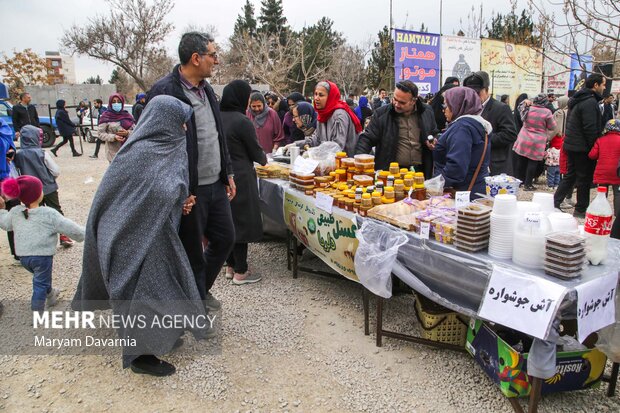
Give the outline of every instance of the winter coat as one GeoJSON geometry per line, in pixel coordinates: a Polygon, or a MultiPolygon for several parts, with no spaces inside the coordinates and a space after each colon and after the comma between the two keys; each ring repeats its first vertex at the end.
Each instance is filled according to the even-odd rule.
{"type": "MultiPolygon", "coordinates": [[[[398,118],[399,114],[395,111],[392,104],[389,104],[376,109],[367,128],[361,133],[355,149],[355,154],[369,154],[374,146],[375,150],[375,168],[378,170],[387,170],[390,163],[395,161],[397,152],[399,135],[399,123],[398,118]]],[[[422,151],[422,159],[423,171],[426,178],[432,177],[433,159],[432,153],[426,145],[428,135],[436,135],[438,132],[433,112],[430,106],[422,103],[418,100],[416,112],[420,129],[420,140],[422,151]]]]}
{"type": "Polygon", "coordinates": [[[144,104],[138,102],[133,106],[132,111],[132,115],[136,123],[137,123],[144,109],[144,104]]]}
{"type": "Polygon", "coordinates": [[[590,89],[581,89],[569,100],[568,107],[568,115],[566,129],[566,134],[563,149],[575,152],[589,152],[594,144],[595,140],[601,135],[604,125],[602,122],[602,114],[598,103],[602,97],[590,89]]]}
{"type": "Polygon", "coordinates": [[[21,104],[14,105],[12,109],[12,117],[13,127],[15,131],[19,131],[23,126],[28,125],[32,125],[40,128],[39,118],[35,105],[30,104],[26,107],[21,104]]]}
{"type": "MultiPolygon", "coordinates": [[[[261,127],[254,123],[255,131],[255,136],[257,137],[258,141],[264,152],[271,154],[275,145],[282,146],[285,144],[285,138],[282,127],[282,123],[277,112],[271,108],[267,108],[268,112],[267,117],[261,127]]],[[[248,108],[247,116],[251,117],[251,112],[248,108]]],[[[234,170],[234,163],[233,168],[234,170]]]]}
{"type": "MultiPolygon", "coordinates": [[[[217,129],[220,148],[221,167],[220,178],[221,182],[225,185],[229,185],[228,176],[233,174],[233,170],[224,133],[222,127],[222,123],[220,115],[219,106],[214,92],[211,86],[206,82],[204,89],[214,114],[217,129]]],[[[191,106],[191,102],[184,93],[183,85],[181,83],[179,69],[180,65],[176,65],[173,69],[171,73],[156,82],[147,94],[147,107],[149,100],[158,95],[163,94],[173,96],[191,106]]],[[[189,170],[190,193],[194,194],[198,183],[198,145],[196,131],[195,114],[192,115],[187,125],[186,139],[189,170]]]]}
{"type": "Polygon", "coordinates": [[[593,182],[597,184],[607,184],[620,185],[620,178],[617,174],[617,170],[620,158],[620,132],[611,131],[606,134],[595,141],[594,145],[589,153],[589,158],[597,161],[593,182]]]}
{"type": "Polygon", "coordinates": [[[222,122],[232,163],[235,173],[235,181],[237,189],[237,194],[231,202],[231,206],[237,243],[244,243],[255,242],[261,239],[263,232],[256,173],[253,165],[254,161],[264,166],[267,161],[265,153],[257,140],[255,129],[251,121],[240,112],[221,112],[222,122]]]}
{"type": "Polygon", "coordinates": [[[59,175],[60,171],[58,167],[51,158],[48,152],[46,152],[41,148],[39,138],[40,129],[31,125],[27,125],[20,130],[20,147],[15,156],[15,166],[22,175],[27,175],[34,176],[40,179],[43,185],[43,194],[47,195],[59,189],[55,178],[59,175]]]}
{"type": "Polygon", "coordinates": [[[481,114],[482,118],[488,121],[492,127],[492,131],[489,136],[491,149],[490,169],[491,175],[495,175],[503,173],[512,173],[511,168],[508,160],[509,154],[516,140],[517,134],[512,111],[507,105],[498,101],[491,97],[485,105],[481,114]]]}
{"type": "Polygon", "coordinates": [[[550,110],[545,107],[532,105],[527,112],[525,119],[523,120],[524,124],[519,133],[513,149],[518,155],[523,156],[529,159],[537,161],[543,160],[548,136],[556,127],[556,123],[550,110]]]}
{"type": "Polygon", "coordinates": [[[76,123],[72,122],[66,110],[64,109],[58,109],[55,114],[55,118],[58,130],[60,135],[64,137],[68,137],[72,136],[75,132],[76,128],[76,123]]]}
{"type": "Polygon", "coordinates": [[[331,141],[335,142],[348,154],[355,153],[356,144],[358,136],[355,127],[355,125],[350,116],[344,109],[336,109],[327,122],[317,122],[317,127],[311,136],[306,137],[303,141],[296,141],[296,145],[301,147],[308,145],[311,147],[315,147],[325,142],[331,141]]]}
{"type": "MultiPolygon", "coordinates": [[[[108,122],[106,123],[100,123],[98,126],[98,139],[105,142],[106,152],[106,157],[109,162],[111,162],[124,143],[116,140],[116,133],[122,129],[119,122],[108,122]]],[[[129,130],[129,135],[125,138],[127,139],[132,135],[133,128],[129,130]]]]}
{"type": "MultiPolygon", "coordinates": [[[[442,175],[445,180],[445,187],[451,187],[459,191],[467,190],[483,153],[485,137],[491,126],[479,116],[472,116],[466,115],[460,117],[451,123],[439,139],[433,152],[435,163],[434,176],[442,175]]],[[[486,189],[485,177],[489,176],[489,168],[492,150],[488,143],[486,153],[475,182],[471,190],[472,199],[477,198],[476,193],[485,193],[486,189]]]]}

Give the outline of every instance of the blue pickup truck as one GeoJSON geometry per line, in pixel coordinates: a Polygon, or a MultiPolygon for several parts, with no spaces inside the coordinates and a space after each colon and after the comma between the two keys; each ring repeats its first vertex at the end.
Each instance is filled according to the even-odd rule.
{"type": "MultiPolygon", "coordinates": [[[[39,122],[42,129],[44,133],[43,147],[49,147],[53,146],[56,138],[56,124],[55,119],[48,116],[39,116],[39,122]]],[[[8,123],[11,129],[13,125],[12,118],[12,104],[5,100],[0,100],[0,117],[8,123]]],[[[13,132],[13,138],[15,141],[14,132],[13,132]]]]}

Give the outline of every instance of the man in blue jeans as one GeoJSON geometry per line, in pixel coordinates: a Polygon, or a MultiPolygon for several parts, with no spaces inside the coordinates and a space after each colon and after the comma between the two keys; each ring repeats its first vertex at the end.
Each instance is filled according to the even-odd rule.
{"type": "Polygon", "coordinates": [[[156,82],[147,95],[147,104],[154,97],[161,94],[170,95],[192,106],[194,112],[187,124],[186,139],[189,167],[189,179],[190,195],[185,203],[186,209],[192,211],[182,217],[179,234],[193,269],[200,295],[209,310],[218,311],[221,307],[219,301],[209,292],[226,259],[234,246],[235,238],[234,226],[231,212],[230,201],[236,194],[233,171],[220,116],[219,106],[213,90],[205,79],[211,77],[214,66],[219,63],[213,37],[206,33],[188,32],[182,36],[178,49],[180,64],[175,66],[171,73],[156,82]],[[203,252],[203,241],[206,237],[208,244],[203,252]]]}

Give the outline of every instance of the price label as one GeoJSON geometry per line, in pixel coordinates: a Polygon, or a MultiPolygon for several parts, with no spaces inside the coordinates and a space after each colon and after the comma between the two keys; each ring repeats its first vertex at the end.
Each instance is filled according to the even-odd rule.
{"type": "Polygon", "coordinates": [[[470,202],[470,191],[457,191],[455,194],[455,208],[459,208],[467,206],[470,202]]]}
{"type": "Polygon", "coordinates": [[[333,198],[330,196],[321,192],[317,192],[316,194],[315,203],[316,207],[325,211],[328,213],[332,214],[333,204],[333,198]]]}
{"type": "Polygon", "coordinates": [[[540,228],[541,225],[542,213],[538,212],[529,212],[524,215],[524,218],[528,225],[533,228],[540,228]]]}
{"type": "Polygon", "coordinates": [[[420,236],[424,239],[429,239],[430,235],[430,222],[421,222],[420,225],[420,236]]]}

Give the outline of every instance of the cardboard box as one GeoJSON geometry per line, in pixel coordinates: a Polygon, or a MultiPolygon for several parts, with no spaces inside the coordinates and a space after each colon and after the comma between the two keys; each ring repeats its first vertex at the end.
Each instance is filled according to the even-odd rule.
{"type": "MultiPolygon", "coordinates": [[[[466,349],[492,380],[499,386],[502,393],[507,397],[524,397],[529,395],[531,387],[527,373],[527,353],[520,353],[503,340],[495,331],[482,321],[471,319],[467,335],[466,349]]],[[[603,374],[606,362],[606,356],[598,350],[593,349],[582,351],[576,351],[558,352],[556,358],[556,374],[551,378],[543,381],[541,394],[590,388],[598,384],[603,374]]],[[[523,340],[528,340],[526,335],[523,340]]]]}

